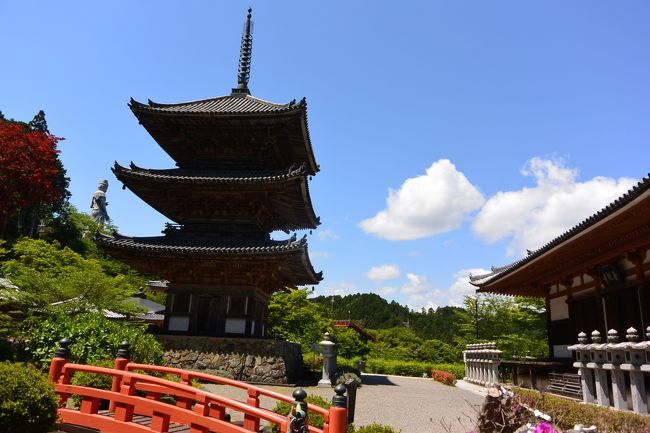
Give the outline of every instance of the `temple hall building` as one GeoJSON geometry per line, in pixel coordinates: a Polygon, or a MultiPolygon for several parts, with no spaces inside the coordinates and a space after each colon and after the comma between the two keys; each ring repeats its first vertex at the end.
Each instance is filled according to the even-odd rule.
{"type": "Polygon", "coordinates": [[[501,268],[493,268],[489,274],[470,277],[470,282],[478,288],[476,292],[516,296],[545,298],[548,329],[549,352],[554,359],[569,359],[574,355],[567,347],[576,343],[580,331],[588,335],[597,330],[604,338],[610,329],[616,330],[622,339],[629,328],[634,328],[642,339],[650,339],[650,327],[650,268],[650,176],[645,178],[625,194],[598,212],[515,263],[501,268]]]}

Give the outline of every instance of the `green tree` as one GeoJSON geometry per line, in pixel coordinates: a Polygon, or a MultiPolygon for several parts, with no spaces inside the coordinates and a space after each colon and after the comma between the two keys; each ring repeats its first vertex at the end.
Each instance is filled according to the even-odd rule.
{"type": "Polygon", "coordinates": [[[97,310],[106,309],[129,312],[130,308],[121,301],[137,292],[138,288],[144,284],[144,279],[122,274],[108,275],[98,260],[85,258],[67,247],[62,248],[55,242],[51,244],[43,240],[23,238],[15,243],[9,253],[10,259],[2,263],[0,268],[3,274],[19,287],[21,291],[16,294],[18,303],[26,310],[38,309],[42,311],[49,309],[52,303],[77,299],[71,306],[75,309],[83,309],[85,304],[87,308],[97,310]]]}
{"type": "Polygon", "coordinates": [[[403,360],[406,361],[413,360],[415,354],[424,341],[411,329],[403,327],[396,327],[394,328],[379,330],[377,337],[377,341],[370,343],[370,348],[369,357],[373,358],[403,360]]]}
{"type": "Polygon", "coordinates": [[[465,342],[488,341],[496,341],[500,350],[504,352],[502,356],[509,357],[515,353],[524,354],[528,352],[535,356],[548,356],[548,343],[544,299],[517,297],[513,298],[504,296],[480,294],[476,296],[466,296],[464,302],[467,313],[462,326],[463,334],[461,338],[465,342]]]}
{"type": "Polygon", "coordinates": [[[462,361],[461,351],[453,346],[436,339],[425,340],[417,350],[415,354],[419,361],[435,363],[453,363],[462,361]]]}
{"type": "Polygon", "coordinates": [[[268,326],[267,335],[273,338],[292,341],[301,344],[303,352],[310,350],[311,345],[317,343],[322,340],[324,332],[332,328],[332,322],[327,309],[321,305],[308,299],[308,290],[304,288],[284,293],[275,293],[270,300],[268,310],[268,326]]]}
{"type": "Polygon", "coordinates": [[[369,351],[369,343],[355,331],[349,328],[335,328],[332,333],[338,345],[338,352],[339,356],[349,359],[357,357],[360,358],[365,358],[369,351]]]}

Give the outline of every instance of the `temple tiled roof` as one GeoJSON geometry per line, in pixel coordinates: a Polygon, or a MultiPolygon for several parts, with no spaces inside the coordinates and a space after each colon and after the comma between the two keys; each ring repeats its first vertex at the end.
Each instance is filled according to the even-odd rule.
{"type": "Polygon", "coordinates": [[[620,197],[602,209],[549,242],[537,250],[529,251],[526,257],[512,264],[500,267],[492,267],[492,273],[475,276],[470,276],[470,283],[475,286],[480,288],[488,285],[513,272],[536,259],[550,250],[565,242],[601,221],[627,205],[633,202],[642,195],[650,190],[650,173],[633,187],[620,197]]]}
{"type": "Polygon", "coordinates": [[[170,238],[165,236],[149,237],[130,237],[114,232],[112,237],[98,232],[95,236],[95,240],[98,245],[132,250],[166,252],[208,254],[246,254],[273,253],[293,251],[305,248],[307,242],[305,236],[298,240],[295,235],[285,241],[269,240],[227,240],[203,238],[197,239],[170,238]]]}
{"type": "Polygon", "coordinates": [[[161,170],[140,168],[131,162],[129,170],[116,162],[112,170],[118,179],[125,177],[140,178],[163,182],[172,181],[186,183],[208,183],[212,184],[235,183],[258,183],[275,182],[293,179],[303,177],[307,175],[306,163],[296,167],[294,166],[285,171],[271,170],[250,172],[234,171],[227,172],[223,171],[190,169],[163,169],[161,170]]]}
{"type": "Polygon", "coordinates": [[[169,104],[163,104],[154,102],[150,100],[145,104],[139,102],[132,98],[129,105],[133,112],[142,111],[157,113],[213,115],[263,114],[274,113],[298,112],[306,109],[306,101],[304,98],[298,102],[294,100],[286,104],[275,104],[249,95],[237,94],[189,102],[169,104]]]}

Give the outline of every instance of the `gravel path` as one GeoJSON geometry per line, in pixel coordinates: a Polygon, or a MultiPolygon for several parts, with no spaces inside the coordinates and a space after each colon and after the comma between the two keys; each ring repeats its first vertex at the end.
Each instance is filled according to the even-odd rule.
{"type": "MultiPolygon", "coordinates": [[[[386,424],[404,433],[465,433],[472,430],[476,415],[485,395],[480,388],[461,382],[455,387],[446,386],[429,379],[368,374],[362,375],[363,385],[357,392],[357,398],[355,418],[355,425],[360,426],[372,423],[386,424]]],[[[217,385],[210,385],[206,387],[211,391],[221,395],[245,401],[245,394],[239,390],[217,385]]],[[[331,388],[304,387],[309,395],[319,395],[330,401],[334,394],[331,388]]],[[[289,387],[264,387],[290,396],[294,389],[289,387]]],[[[262,398],[259,404],[265,408],[272,409],[275,404],[273,400],[262,398]]],[[[237,414],[232,414],[234,422],[237,414]]]]}

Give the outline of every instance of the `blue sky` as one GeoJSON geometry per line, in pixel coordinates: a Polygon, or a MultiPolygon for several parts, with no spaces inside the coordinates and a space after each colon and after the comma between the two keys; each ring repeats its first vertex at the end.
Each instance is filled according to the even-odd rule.
{"type": "Polygon", "coordinates": [[[86,212],[99,179],[109,179],[109,213],[124,235],[157,235],[167,220],[126,190],[122,190],[110,171],[113,161],[153,168],[172,168],[173,162],[138,123],[126,105],[131,96],[140,101],[178,102],[226,95],[235,84],[239,44],[247,6],[253,6],[254,33],[251,89],[253,96],[280,103],[307,96],[311,137],[320,171],[310,184],[313,205],[323,224],[309,236],[309,249],[315,269],[324,271],[325,280],[315,289],[315,294],[374,292],[414,308],[458,304],[469,291],[466,275],[514,261],[608,204],[650,171],[650,3],[646,1],[504,1],[300,2],[296,1],[252,2],[179,1],[45,2],[0,0],[3,66],[0,70],[0,110],[9,117],[28,121],[40,108],[46,111],[51,132],[63,137],[61,157],[71,179],[72,203],[86,212]]]}

